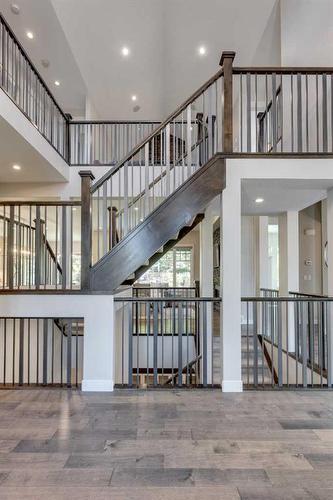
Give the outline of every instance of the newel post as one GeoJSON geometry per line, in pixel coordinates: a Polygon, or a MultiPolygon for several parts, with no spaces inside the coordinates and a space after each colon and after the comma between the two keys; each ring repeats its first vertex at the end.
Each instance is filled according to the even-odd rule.
{"type": "Polygon", "coordinates": [[[91,184],[95,177],[91,171],[87,170],[88,171],[80,171],[79,174],[81,178],[81,290],[90,290],[91,286],[90,281],[90,271],[92,256],[92,205],[91,184]]]}
{"type": "Polygon", "coordinates": [[[231,51],[223,51],[220,61],[220,66],[222,66],[224,71],[223,86],[224,103],[223,110],[223,136],[222,140],[223,152],[230,153],[228,152],[233,152],[233,78],[232,69],[233,61],[235,57],[235,52],[231,51]]]}

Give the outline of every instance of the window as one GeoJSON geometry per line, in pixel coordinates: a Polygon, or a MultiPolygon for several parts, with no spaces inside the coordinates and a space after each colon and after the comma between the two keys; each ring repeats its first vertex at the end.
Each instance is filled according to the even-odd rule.
{"type": "Polygon", "coordinates": [[[193,268],[192,261],[192,247],[176,247],[168,252],[163,256],[138,280],[138,283],[145,283],[156,286],[183,287],[190,287],[193,283],[192,273],[193,268]]]}

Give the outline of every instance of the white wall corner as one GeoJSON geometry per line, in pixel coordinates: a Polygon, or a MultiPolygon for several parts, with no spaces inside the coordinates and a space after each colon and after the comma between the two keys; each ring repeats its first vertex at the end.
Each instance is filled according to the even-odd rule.
{"type": "Polygon", "coordinates": [[[91,380],[83,379],[82,382],[82,391],[85,392],[112,392],[114,389],[114,384],[113,380],[100,380],[102,379],[91,380]]]}
{"type": "Polygon", "coordinates": [[[242,380],[229,380],[225,381],[222,381],[222,392],[243,392],[243,384],[242,380]]]}

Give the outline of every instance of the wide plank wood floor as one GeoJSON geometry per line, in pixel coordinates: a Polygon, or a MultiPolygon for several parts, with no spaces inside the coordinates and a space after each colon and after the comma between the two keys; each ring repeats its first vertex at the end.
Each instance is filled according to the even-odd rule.
{"type": "Polygon", "coordinates": [[[112,394],[101,394],[55,389],[0,390],[0,499],[81,499],[143,500],[300,499],[333,499],[333,391],[299,391],[295,392],[251,391],[240,394],[222,394],[220,390],[116,391],[112,394]]]}

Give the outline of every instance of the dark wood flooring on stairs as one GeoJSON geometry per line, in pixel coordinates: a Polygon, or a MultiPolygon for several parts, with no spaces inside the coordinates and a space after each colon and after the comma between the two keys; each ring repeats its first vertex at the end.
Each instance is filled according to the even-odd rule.
{"type": "Polygon", "coordinates": [[[0,392],[0,499],[81,499],[143,500],[300,499],[333,499],[333,393],[328,391],[248,392],[240,394],[224,394],[219,390],[170,390],[154,391],[118,390],[112,394],[82,393],[78,391],[38,389],[34,390],[5,390],[0,392]]]}

